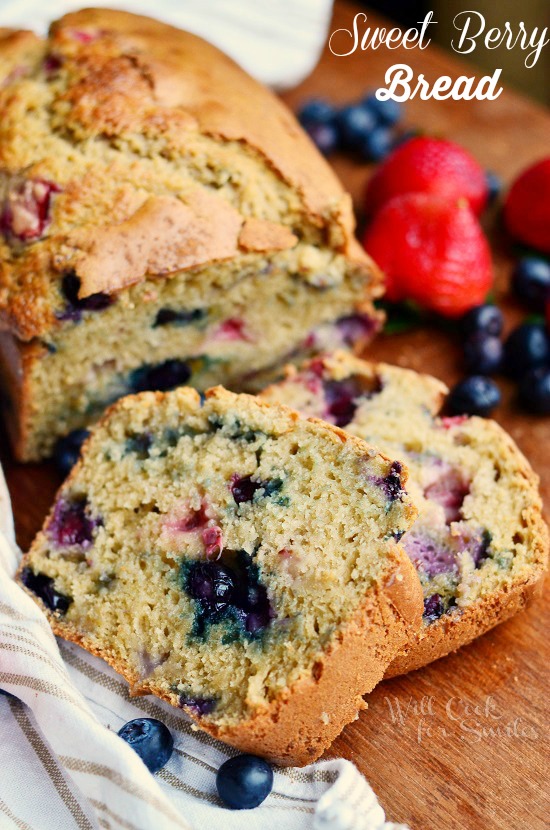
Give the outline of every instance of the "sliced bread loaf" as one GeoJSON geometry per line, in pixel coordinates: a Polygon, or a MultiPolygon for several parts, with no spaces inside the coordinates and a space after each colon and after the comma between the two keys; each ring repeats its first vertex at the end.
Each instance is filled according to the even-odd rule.
{"type": "Polygon", "coordinates": [[[18,579],[45,609],[56,633],[103,657],[127,678],[135,695],[153,693],[186,710],[204,730],[224,741],[282,764],[303,764],[317,758],[362,706],[361,697],[380,680],[390,662],[421,624],[422,596],[414,568],[398,542],[417,514],[405,490],[406,470],[365,443],[324,422],[303,420],[289,409],[216,388],[202,397],[185,387],[168,393],[145,393],[123,399],[108,412],[85,445],[82,458],[61,489],[43,529],[24,558],[18,579]]]}
{"type": "Polygon", "coordinates": [[[52,25],[47,39],[25,32],[0,31],[0,380],[14,451],[20,460],[35,460],[50,455],[57,439],[94,421],[114,399],[132,392],[165,390],[187,383],[201,390],[217,383],[236,386],[244,376],[287,359],[295,349],[332,340],[369,339],[378,326],[371,299],[381,293],[381,276],[355,239],[351,199],[284,103],[209,43],[158,21],[103,7],[70,13],[52,25]]]}
{"type": "Polygon", "coordinates": [[[262,396],[265,400],[282,402],[308,415],[322,418],[375,445],[383,452],[406,463],[410,473],[408,488],[420,515],[401,541],[416,568],[424,591],[424,623],[422,629],[387,669],[387,677],[415,669],[460,647],[517,612],[525,604],[544,574],[548,553],[548,533],[543,519],[537,477],[516,445],[497,423],[477,417],[441,417],[440,412],[448,389],[433,377],[389,365],[368,363],[343,352],[310,361],[298,370],[289,366],[286,379],[267,388],[262,396]]]}

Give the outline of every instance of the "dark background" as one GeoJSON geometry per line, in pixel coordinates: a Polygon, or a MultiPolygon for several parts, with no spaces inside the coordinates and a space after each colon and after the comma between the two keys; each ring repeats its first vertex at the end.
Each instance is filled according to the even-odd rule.
{"type": "MultiPolygon", "coordinates": [[[[474,10],[484,15],[486,22],[486,30],[493,27],[503,28],[505,22],[509,21],[514,32],[520,21],[524,21],[528,34],[537,26],[539,31],[550,24],[550,0],[466,0],[406,0],[402,2],[395,0],[371,0],[363,3],[368,11],[368,7],[396,21],[405,28],[416,26],[430,10],[434,10],[434,19],[437,23],[431,26],[432,41],[455,54],[451,48],[451,41],[457,33],[453,25],[453,18],[459,11],[474,10]]],[[[480,37],[476,49],[465,58],[475,64],[487,74],[491,74],[498,66],[503,69],[502,80],[507,84],[547,105],[550,105],[550,44],[543,49],[541,56],[533,68],[527,69],[524,64],[525,54],[518,46],[511,50],[501,47],[494,50],[486,49],[480,37]]]]}

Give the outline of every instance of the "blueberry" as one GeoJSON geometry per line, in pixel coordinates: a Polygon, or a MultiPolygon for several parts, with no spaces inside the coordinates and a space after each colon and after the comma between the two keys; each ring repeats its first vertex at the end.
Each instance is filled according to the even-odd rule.
{"type": "Polygon", "coordinates": [[[386,157],[390,153],[394,146],[394,139],[392,131],[388,128],[383,126],[379,126],[366,135],[361,145],[361,152],[367,160],[380,161],[386,157]]]}
{"type": "Polygon", "coordinates": [[[168,308],[161,308],[158,312],[153,323],[153,328],[160,327],[167,325],[172,325],[182,327],[203,320],[206,316],[206,311],[200,308],[189,310],[176,310],[168,308]]]}
{"type": "Polygon", "coordinates": [[[311,139],[318,149],[325,155],[329,155],[337,150],[339,143],[339,133],[337,127],[331,123],[315,124],[307,125],[305,129],[311,139]]]}
{"type": "Polygon", "coordinates": [[[493,171],[486,171],[485,177],[488,194],[488,204],[490,205],[494,203],[498,197],[502,189],[502,181],[493,171]]]}
{"type": "Polygon", "coordinates": [[[367,137],[377,126],[376,118],[373,115],[366,107],[360,104],[355,104],[344,107],[337,116],[337,123],[340,130],[342,143],[349,149],[353,150],[357,150],[362,148],[367,137]]]}
{"type": "Polygon", "coordinates": [[[359,398],[369,398],[381,391],[382,385],[380,379],[375,377],[374,381],[359,375],[352,375],[339,381],[324,381],[323,387],[326,404],[326,413],[330,418],[331,422],[342,428],[351,422],[357,409],[359,398]]]}
{"type": "Polygon", "coordinates": [[[324,99],[311,99],[302,106],[298,113],[298,118],[301,124],[305,126],[316,124],[325,124],[333,122],[336,114],[334,106],[324,99]]]}
{"type": "Polygon", "coordinates": [[[487,304],[474,307],[467,312],[462,319],[462,326],[465,337],[468,337],[479,332],[489,335],[498,336],[502,333],[503,323],[503,315],[500,309],[494,305],[487,304]]]}
{"type": "Polygon", "coordinates": [[[403,547],[416,568],[424,572],[430,579],[439,574],[456,572],[457,565],[455,552],[443,542],[433,538],[428,534],[420,530],[413,529],[406,534],[403,539],[403,547]]]}
{"type": "Polygon", "coordinates": [[[196,715],[201,716],[208,715],[215,709],[217,702],[216,698],[196,697],[192,695],[185,694],[181,694],[179,700],[179,704],[181,707],[185,707],[193,711],[196,715]]]}
{"type": "Polygon", "coordinates": [[[151,772],[155,773],[166,765],[172,755],[174,742],[169,729],[159,720],[148,718],[138,718],[128,722],[119,730],[118,735],[130,745],[151,772]]]}
{"type": "Polygon", "coordinates": [[[490,375],[498,372],[502,365],[503,351],[503,347],[502,343],[498,337],[492,335],[488,335],[483,332],[477,332],[470,337],[466,342],[464,346],[464,356],[466,369],[470,372],[475,372],[482,375],[490,375]]]}
{"type": "Polygon", "coordinates": [[[528,410],[536,414],[545,415],[550,414],[550,368],[544,367],[540,367],[531,370],[524,375],[519,387],[519,399],[523,406],[528,410]]]}
{"type": "Polygon", "coordinates": [[[113,303],[113,299],[110,295],[100,292],[88,296],[82,299],[78,296],[81,284],[80,278],[73,272],[69,272],[63,276],[61,284],[61,291],[66,301],[65,309],[57,315],[58,319],[79,322],[81,319],[83,311],[99,311],[108,307],[113,303]]]}
{"type": "Polygon", "coordinates": [[[231,565],[209,561],[195,561],[190,564],[183,563],[184,588],[191,597],[196,600],[198,606],[195,613],[195,633],[201,636],[205,634],[206,623],[218,623],[224,620],[237,621],[247,634],[254,635],[263,630],[275,616],[268,597],[266,588],[259,582],[259,569],[253,562],[251,556],[243,551],[235,553],[226,550],[223,555],[231,560],[231,565]]]}
{"type": "Polygon", "coordinates": [[[270,479],[266,481],[253,481],[251,476],[241,477],[234,475],[231,487],[231,491],[235,501],[237,504],[249,502],[253,501],[256,491],[262,489],[264,497],[270,497],[276,494],[281,490],[284,482],[280,479],[270,479]]]}
{"type": "Polygon", "coordinates": [[[396,461],[391,464],[390,472],[383,480],[382,485],[387,498],[391,502],[402,499],[404,492],[401,479],[401,474],[403,470],[402,464],[396,461]]]}
{"type": "Polygon", "coordinates": [[[504,345],[504,363],[506,372],[513,377],[520,377],[531,369],[550,364],[550,339],[543,323],[523,323],[510,334],[504,345]]]}
{"type": "Polygon", "coordinates": [[[132,434],[126,439],[125,446],[125,453],[134,453],[139,459],[144,460],[149,457],[149,452],[153,443],[153,438],[150,433],[132,434]]]}
{"type": "Polygon", "coordinates": [[[251,809],[260,805],[272,791],[273,783],[273,772],[271,766],[264,760],[253,755],[243,754],[229,759],[222,764],[217,773],[216,784],[219,796],[226,806],[232,809],[251,809]]]}
{"type": "Polygon", "coordinates": [[[89,431],[85,429],[75,429],[67,435],[58,439],[54,447],[53,454],[54,461],[60,473],[65,476],[68,474],[79,458],[82,445],[89,435],[89,431]]]}
{"type": "Polygon", "coordinates": [[[358,391],[351,378],[340,381],[326,381],[323,385],[327,409],[327,414],[329,414],[333,423],[340,427],[344,427],[351,422],[355,414],[357,407],[356,399],[358,396],[358,391]]]}
{"type": "Polygon", "coordinates": [[[54,586],[54,579],[41,573],[35,574],[30,567],[25,567],[21,573],[21,581],[28,589],[41,599],[50,610],[58,613],[64,615],[73,601],[72,598],[57,591],[54,586]]]}
{"type": "Polygon", "coordinates": [[[186,588],[191,597],[198,601],[205,612],[211,615],[215,615],[225,611],[235,598],[236,592],[234,573],[227,567],[216,562],[197,562],[192,564],[188,574],[186,588]]]}
{"type": "Polygon", "coordinates": [[[535,257],[525,257],[518,262],[512,274],[512,287],[517,297],[529,306],[538,311],[542,311],[546,303],[550,301],[550,261],[535,257]]]}
{"type": "Polygon", "coordinates": [[[441,596],[438,594],[434,594],[424,600],[424,612],[423,616],[427,623],[433,622],[442,616],[444,612],[444,605],[441,596]]]}
{"type": "Polygon", "coordinates": [[[492,380],[480,375],[474,375],[464,379],[455,385],[450,392],[447,399],[447,406],[451,414],[456,415],[461,414],[487,416],[500,402],[501,396],[499,388],[492,380]]]}
{"type": "Polygon", "coordinates": [[[231,486],[231,491],[234,499],[237,504],[249,502],[253,500],[255,492],[261,487],[263,486],[262,482],[252,481],[251,476],[241,477],[236,476],[231,486]]]}
{"type": "Polygon", "coordinates": [[[490,547],[492,542],[492,533],[486,529],[482,532],[480,541],[474,541],[473,545],[470,552],[476,568],[479,568],[486,561],[489,556],[490,547]]]}
{"type": "Polygon", "coordinates": [[[262,486],[264,490],[264,497],[270,497],[280,492],[284,484],[283,480],[279,478],[271,479],[262,482],[262,486]]]}
{"type": "Polygon", "coordinates": [[[375,117],[379,121],[389,126],[393,126],[400,120],[402,113],[402,107],[400,103],[392,99],[383,100],[379,100],[373,92],[365,98],[364,105],[375,117]]]}
{"type": "Polygon", "coordinates": [[[102,522],[89,516],[88,504],[85,498],[81,498],[71,501],[60,498],[54,508],[53,515],[49,522],[47,529],[48,534],[57,546],[64,547],[77,545],[85,549],[91,547],[94,529],[102,522]]]}
{"type": "Polygon", "coordinates": [[[248,633],[253,634],[264,629],[269,623],[271,618],[269,611],[261,612],[253,611],[246,614],[245,621],[245,628],[248,633]]]}
{"type": "Polygon", "coordinates": [[[176,359],[169,359],[162,363],[153,365],[147,364],[135,370],[131,373],[130,380],[130,385],[134,392],[153,391],[166,391],[187,383],[191,376],[191,372],[187,364],[180,360],[176,359]]]}
{"type": "Polygon", "coordinates": [[[355,314],[339,318],[336,323],[337,328],[345,345],[353,347],[360,343],[371,339],[376,330],[376,323],[374,319],[365,314],[355,314]]]}

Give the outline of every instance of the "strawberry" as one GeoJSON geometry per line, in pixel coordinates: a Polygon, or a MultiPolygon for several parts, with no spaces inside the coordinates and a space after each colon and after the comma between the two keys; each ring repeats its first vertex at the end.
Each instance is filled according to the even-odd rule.
{"type": "Polygon", "coordinates": [[[471,308],[483,302],[492,282],[492,267],[490,249],[477,219],[463,200],[449,202],[439,197],[421,193],[394,197],[377,214],[364,236],[364,246],[386,275],[386,297],[392,301],[411,299],[428,309],[449,317],[459,317],[471,308]]]}
{"type": "Polygon", "coordinates": [[[400,146],[380,165],[368,183],[365,200],[365,207],[367,214],[373,215],[392,197],[413,192],[430,193],[452,202],[458,199],[465,199],[474,213],[478,216],[487,204],[489,193],[485,172],[473,157],[460,146],[447,140],[425,137],[412,138],[400,146]]]}
{"type": "Polygon", "coordinates": [[[522,242],[535,248],[540,251],[550,254],[550,156],[526,169],[513,183],[507,196],[504,207],[504,217],[506,226],[510,234],[522,242]]]}

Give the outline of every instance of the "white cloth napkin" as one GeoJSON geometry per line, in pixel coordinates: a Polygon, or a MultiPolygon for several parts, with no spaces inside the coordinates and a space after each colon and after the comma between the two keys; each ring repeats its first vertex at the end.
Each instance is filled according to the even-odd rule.
{"type": "MultiPolygon", "coordinates": [[[[177,2],[173,0],[115,0],[94,0],[87,5],[97,7],[108,6],[154,17],[204,37],[227,53],[251,74],[262,82],[280,89],[295,86],[310,73],[318,59],[325,41],[331,14],[332,0],[221,0],[189,0],[177,2]]],[[[81,8],[87,4],[80,0],[0,0],[0,26],[30,28],[44,35],[50,23],[67,12],[81,8]]]]}
{"type": "Polygon", "coordinates": [[[18,559],[9,497],[0,466],[0,688],[11,693],[15,698],[0,695],[0,827],[24,830],[181,830],[262,830],[276,825],[278,830],[406,830],[405,826],[386,823],[384,813],[368,783],[351,763],[342,759],[320,762],[301,769],[276,770],[273,792],[258,809],[246,811],[225,810],[217,796],[214,777],[221,763],[236,752],[201,732],[180,712],[152,696],[130,699],[127,684],[108,666],[79,647],[55,639],[41,610],[11,579],[18,559]],[[116,733],[125,722],[141,715],[160,719],[168,726],[174,736],[175,750],[167,766],[153,777],[132,749],[116,733]]]}

